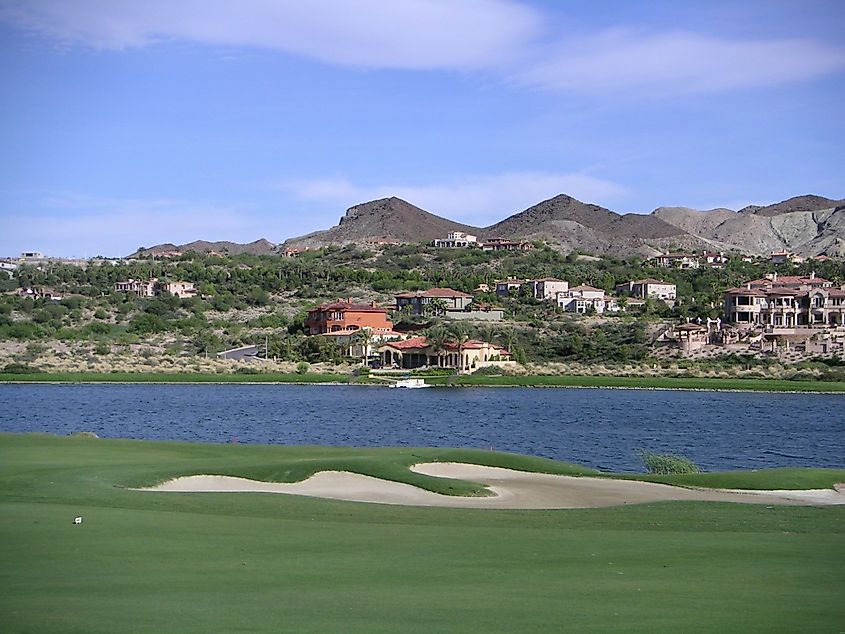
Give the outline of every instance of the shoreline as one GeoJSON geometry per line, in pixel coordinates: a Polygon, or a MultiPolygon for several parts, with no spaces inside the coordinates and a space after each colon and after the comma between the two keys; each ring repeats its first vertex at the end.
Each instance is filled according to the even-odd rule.
{"type": "MultiPolygon", "coordinates": [[[[445,388],[499,387],[520,388],[616,389],[631,390],[720,392],[750,393],[755,392],[772,393],[845,395],[845,382],[792,381],[781,379],[739,378],[651,377],[568,375],[526,375],[510,377],[476,377],[469,375],[448,381],[450,377],[421,377],[433,387],[445,388]]],[[[380,381],[375,377],[354,377],[350,375],[314,374],[303,376],[288,374],[242,375],[180,374],[137,374],[125,373],[115,374],[83,373],[0,375],[0,384],[141,384],[186,385],[206,384],[211,385],[237,384],[248,385],[301,385],[386,387],[388,383],[380,381]]]]}

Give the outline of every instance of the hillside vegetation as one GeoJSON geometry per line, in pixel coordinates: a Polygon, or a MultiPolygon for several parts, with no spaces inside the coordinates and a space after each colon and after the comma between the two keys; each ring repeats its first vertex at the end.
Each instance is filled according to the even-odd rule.
{"type": "MultiPolygon", "coordinates": [[[[277,364],[266,371],[291,373],[298,362],[340,364],[356,362],[345,358],[342,350],[323,338],[305,336],[303,322],[308,309],[324,301],[341,297],[392,305],[394,293],[440,286],[475,294],[475,301],[503,306],[507,318],[503,322],[466,324],[467,335],[496,342],[508,348],[523,365],[556,363],[580,366],[583,373],[596,364],[690,370],[689,361],[652,357],[652,340],[666,325],[681,320],[715,318],[721,315],[723,290],[775,270],[782,274],[816,274],[840,283],[845,277],[845,266],[840,260],[773,267],[763,263],[746,263],[735,257],[722,269],[687,270],[652,268],[639,259],[594,258],[562,254],[539,243],[530,252],[488,252],[477,249],[438,249],[423,245],[387,246],[368,250],[349,245],[305,251],[297,257],[238,255],[219,257],[192,253],[164,260],[138,260],[116,265],[21,267],[14,278],[0,283],[0,367],[76,371],[232,371],[233,366],[214,359],[218,351],[242,345],[258,345],[277,364]],[[642,311],[602,317],[565,314],[553,305],[524,295],[502,298],[475,289],[507,277],[534,278],[547,276],[568,280],[571,285],[587,284],[612,292],[616,283],[655,276],[676,283],[679,299],[674,307],[648,299],[642,311]],[[153,278],[192,281],[200,296],[186,300],[171,296],[141,299],[113,291],[116,281],[153,278]],[[49,289],[63,297],[60,301],[24,297],[17,293],[24,288],[49,289]]],[[[783,374],[778,361],[731,357],[716,365],[758,376],[783,374]]],[[[435,317],[410,318],[399,312],[393,322],[430,330],[443,327],[435,317]]],[[[809,378],[839,374],[829,364],[803,367],[809,378]]]]}

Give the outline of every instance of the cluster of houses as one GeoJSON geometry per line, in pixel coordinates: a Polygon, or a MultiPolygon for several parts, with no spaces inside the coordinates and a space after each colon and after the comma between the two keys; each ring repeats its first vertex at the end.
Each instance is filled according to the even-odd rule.
{"type": "MultiPolygon", "coordinates": [[[[422,336],[413,336],[395,331],[387,309],[371,303],[355,303],[351,299],[337,300],[319,305],[309,311],[305,324],[308,334],[329,337],[346,351],[347,356],[362,358],[369,361],[376,360],[385,367],[408,369],[423,367],[453,368],[463,372],[489,366],[505,366],[511,364],[511,353],[504,348],[492,343],[478,340],[458,341],[434,341],[422,336]]],[[[433,297],[442,298],[449,289],[432,289],[433,297]]],[[[466,299],[467,294],[461,293],[453,298],[458,301],[466,299]]],[[[419,302],[410,306],[422,307],[424,303],[419,302]]]]}
{"type": "MultiPolygon", "coordinates": [[[[372,303],[361,303],[346,299],[338,299],[310,309],[305,322],[307,334],[329,337],[345,350],[348,356],[371,359],[378,355],[378,361],[388,367],[411,368],[426,366],[455,368],[466,372],[488,365],[511,364],[511,352],[491,342],[475,340],[463,342],[438,342],[394,330],[388,309],[372,303]]],[[[604,290],[585,285],[570,287],[568,282],[554,278],[542,278],[530,280],[509,279],[496,283],[496,294],[502,297],[525,290],[537,299],[552,302],[569,312],[601,314],[620,310],[620,298],[606,294],[604,290]]],[[[437,316],[452,320],[470,319],[482,321],[500,321],[504,316],[504,309],[475,302],[472,294],[447,288],[432,288],[427,290],[396,294],[393,310],[412,316],[437,316]]],[[[655,279],[631,280],[618,287],[619,292],[627,293],[628,306],[642,304],[647,297],[669,301],[676,298],[676,285],[655,279]]]]}
{"type": "Polygon", "coordinates": [[[509,240],[502,238],[491,238],[485,241],[479,241],[476,235],[456,231],[448,233],[446,239],[436,239],[432,241],[433,246],[441,248],[480,248],[485,251],[528,251],[534,248],[533,243],[525,241],[519,241],[509,240]]]}
{"type": "Polygon", "coordinates": [[[164,294],[169,294],[181,298],[188,298],[196,296],[197,292],[192,283],[183,281],[163,281],[156,278],[146,280],[132,279],[115,283],[114,288],[115,292],[120,292],[134,295],[138,297],[145,298],[155,297],[164,294]]]}
{"type": "Polygon", "coordinates": [[[845,352],[845,285],[836,288],[833,283],[812,273],[807,276],[783,276],[773,273],[759,279],[751,280],[739,287],[727,289],[724,296],[724,322],[720,319],[697,323],[682,324],[673,330],[682,352],[693,353],[711,344],[765,352],[801,352],[813,355],[845,352]]]}
{"type": "Polygon", "coordinates": [[[616,292],[623,294],[625,299],[621,302],[621,297],[608,294],[602,289],[587,285],[579,285],[571,288],[567,281],[554,278],[544,278],[520,280],[511,278],[496,283],[496,294],[502,298],[517,293],[525,293],[537,300],[553,302],[566,312],[585,314],[590,313],[601,314],[641,308],[649,298],[671,303],[677,298],[676,284],[652,278],[628,281],[615,287],[616,292]]]}

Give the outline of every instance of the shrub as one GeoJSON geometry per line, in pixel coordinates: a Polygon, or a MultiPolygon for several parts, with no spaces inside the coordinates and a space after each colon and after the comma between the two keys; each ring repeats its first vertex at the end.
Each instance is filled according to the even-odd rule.
{"type": "Polygon", "coordinates": [[[22,363],[12,363],[7,365],[3,368],[2,372],[8,374],[29,374],[41,372],[37,369],[22,363]]]}
{"type": "Polygon", "coordinates": [[[95,355],[107,355],[111,353],[111,347],[109,343],[105,342],[98,342],[94,347],[93,351],[95,355]]]}
{"type": "Polygon", "coordinates": [[[695,473],[699,473],[700,469],[694,462],[687,458],[671,454],[658,454],[646,451],[639,451],[638,454],[650,474],[665,475],[695,473]]]}
{"type": "Polygon", "coordinates": [[[236,374],[248,375],[255,374],[259,374],[260,370],[257,368],[246,366],[242,367],[238,367],[235,371],[236,374]]]}
{"type": "Polygon", "coordinates": [[[302,375],[306,374],[310,367],[309,362],[302,361],[297,364],[296,369],[296,373],[302,375]]]}

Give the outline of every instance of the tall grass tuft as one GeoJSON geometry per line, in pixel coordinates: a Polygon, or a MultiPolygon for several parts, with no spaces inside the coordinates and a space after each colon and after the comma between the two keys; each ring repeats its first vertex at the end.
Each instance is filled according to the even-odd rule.
{"type": "Polygon", "coordinates": [[[685,457],[671,454],[661,454],[640,450],[638,453],[649,474],[664,475],[700,473],[699,467],[691,460],[685,457]]]}

